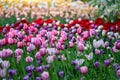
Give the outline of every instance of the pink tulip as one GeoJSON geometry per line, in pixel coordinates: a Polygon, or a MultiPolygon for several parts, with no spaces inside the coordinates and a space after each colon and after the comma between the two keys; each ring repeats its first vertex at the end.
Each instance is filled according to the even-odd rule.
{"type": "Polygon", "coordinates": [[[40,54],[41,56],[45,56],[47,51],[46,48],[41,48],[40,50],[40,54]]]}
{"type": "Polygon", "coordinates": [[[24,35],[23,32],[19,31],[17,34],[17,36],[19,39],[23,39],[24,35]]]}
{"type": "Polygon", "coordinates": [[[38,52],[35,54],[35,58],[38,60],[40,60],[42,56],[41,56],[40,52],[38,52]]]}
{"type": "Polygon", "coordinates": [[[80,72],[83,74],[87,74],[88,72],[88,67],[87,66],[84,66],[80,67],[80,72]]]}
{"type": "Polygon", "coordinates": [[[15,53],[16,58],[17,56],[21,56],[23,54],[23,50],[21,49],[17,49],[16,48],[15,53]]]}
{"type": "Polygon", "coordinates": [[[116,71],[118,72],[116,73],[118,78],[119,76],[120,78],[120,69],[116,71]]]}
{"type": "Polygon", "coordinates": [[[83,37],[85,40],[89,38],[89,32],[88,31],[84,31],[83,33],[83,37]]]}
{"type": "Polygon", "coordinates": [[[15,40],[12,38],[8,38],[8,44],[12,45],[13,44],[15,43],[15,40]]]}
{"type": "Polygon", "coordinates": [[[24,45],[24,43],[22,42],[18,42],[17,45],[18,48],[22,48],[24,45]]]}
{"type": "Polygon", "coordinates": [[[30,52],[36,49],[35,45],[34,44],[30,44],[27,48],[27,51],[30,52]]]}
{"type": "Polygon", "coordinates": [[[38,38],[32,38],[31,41],[36,47],[40,47],[42,43],[40,39],[38,38]]]}
{"type": "Polygon", "coordinates": [[[49,73],[45,71],[41,74],[41,76],[42,80],[49,80],[49,73]]]}
{"type": "Polygon", "coordinates": [[[94,29],[90,29],[90,36],[92,36],[96,34],[96,30],[94,29]]]}
{"type": "Polygon", "coordinates": [[[100,50],[96,49],[95,48],[95,53],[96,55],[100,54],[100,50]]]}
{"type": "Polygon", "coordinates": [[[112,49],[112,50],[114,53],[118,53],[119,51],[120,50],[116,49],[115,45],[112,49]]]}
{"type": "Polygon", "coordinates": [[[26,62],[31,63],[33,62],[33,58],[29,56],[26,57],[26,62]]]}
{"type": "Polygon", "coordinates": [[[82,29],[80,28],[79,29],[78,27],[77,32],[79,35],[82,31],[82,29]]]}
{"type": "Polygon", "coordinates": [[[69,42],[69,46],[71,49],[74,45],[74,43],[73,42],[69,42]]]}
{"type": "Polygon", "coordinates": [[[17,63],[19,63],[21,59],[21,55],[16,57],[17,63]]]}
{"type": "Polygon", "coordinates": [[[85,49],[84,43],[83,45],[81,42],[78,44],[78,48],[80,52],[83,52],[85,49]]]}
{"type": "Polygon", "coordinates": [[[56,30],[52,30],[52,35],[57,36],[58,32],[56,30]]]}

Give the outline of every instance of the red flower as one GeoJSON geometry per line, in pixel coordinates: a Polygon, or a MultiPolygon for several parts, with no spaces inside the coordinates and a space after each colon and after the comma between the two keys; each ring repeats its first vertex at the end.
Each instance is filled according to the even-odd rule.
{"type": "Polygon", "coordinates": [[[41,18],[38,19],[34,21],[36,24],[43,25],[44,24],[44,20],[41,18]]]}
{"type": "Polygon", "coordinates": [[[104,23],[104,22],[101,18],[97,18],[95,22],[95,25],[100,26],[98,25],[103,25],[104,23]]]}
{"type": "Polygon", "coordinates": [[[52,23],[54,21],[51,19],[49,19],[45,21],[47,24],[52,23]]]}
{"type": "Polygon", "coordinates": [[[26,23],[28,26],[29,22],[26,20],[22,20],[19,22],[26,23]]]}
{"type": "Polygon", "coordinates": [[[4,27],[0,26],[0,34],[2,32],[3,28],[4,27]]]}
{"type": "Polygon", "coordinates": [[[63,28],[65,27],[64,24],[60,24],[60,27],[63,28]]]}

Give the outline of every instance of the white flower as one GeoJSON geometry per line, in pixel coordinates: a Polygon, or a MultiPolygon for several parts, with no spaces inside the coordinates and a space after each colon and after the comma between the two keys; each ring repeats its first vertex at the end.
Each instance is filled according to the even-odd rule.
{"type": "Polygon", "coordinates": [[[80,60],[77,59],[74,61],[78,64],[76,65],[82,65],[83,64],[85,60],[83,59],[78,59],[80,60]]]}
{"type": "Polygon", "coordinates": [[[44,22],[44,24],[42,25],[46,26],[48,24],[44,22]]]}
{"type": "Polygon", "coordinates": [[[57,20],[56,25],[59,25],[60,23],[60,21],[58,21],[57,20]]]}
{"type": "Polygon", "coordinates": [[[102,32],[102,36],[105,36],[106,32],[106,30],[103,30],[102,32]]]}
{"type": "Polygon", "coordinates": [[[92,60],[93,58],[93,53],[92,51],[89,55],[85,55],[85,56],[88,60],[92,60]]]}
{"type": "Polygon", "coordinates": [[[101,30],[103,27],[102,25],[101,25],[97,28],[101,30]]]}
{"type": "Polygon", "coordinates": [[[54,48],[47,48],[47,51],[49,55],[55,54],[56,53],[56,49],[54,48]]]}
{"type": "Polygon", "coordinates": [[[51,26],[53,25],[49,23],[48,26],[52,27],[51,26]]]}

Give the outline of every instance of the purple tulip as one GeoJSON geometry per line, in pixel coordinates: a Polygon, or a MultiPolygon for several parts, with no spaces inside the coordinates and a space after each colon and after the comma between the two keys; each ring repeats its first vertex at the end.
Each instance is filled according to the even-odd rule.
{"type": "Polygon", "coordinates": [[[120,50],[120,40],[119,40],[115,42],[115,45],[116,49],[120,50]]]}
{"type": "Polygon", "coordinates": [[[33,73],[32,75],[32,72],[29,72],[28,75],[30,77],[32,77],[33,73]]]}
{"type": "Polygon", "coordinates": [[[80,70],[80,66],[75,66],[75,67],[77,71],[80,70]]]}
{"type": "Polygon", "coordinates": [[[42,80],[41,77],[36,77],[36,80],[42,80]]]}
{"type": "Polygon", "coordinates": [[[59,74],[60,77],[64,77],[64,71],[60,71],[59,74]]]}
{"type": "Polygon", "coordinates": [[[50,69],[50,64],[46,65],[45,64],[45,69],[50,69]]]}
{"type": "Polygon", "coordinates": [[[39,71],[40,73],[44,71],[44,69],[41,65],[40,67],[37,67],[36,70],[37,74],[39,71]]]}
{"type": "Polygon", "coordinates": [[[17,71],[14,69],[10,70],[8,70],[9,75],[12,76],[17,74],[17,71]]]}
{"type": "Polygon", "coordinates": [[[26,68],[27,73],[28,72],[30,72],[34,70],[34,66],[32,65],[28,66],[26,68]]]}
{"type": "Polygon", "coordinates": [[[110,63],[111,63],[109,59],[108,60],[104,60],[104,64],[106,67],[110,65],[110,63]]]}
{"type": "Polygon", "coordinates": [[[100,67],[100,62],[95,62],[94,65],[97,69],[98,68],[100,67]]]}
{"type": "Polygon", "coordinates": [[[28,75],[24,77],[23,80],[29,80],[29,76],[28,75]]]}

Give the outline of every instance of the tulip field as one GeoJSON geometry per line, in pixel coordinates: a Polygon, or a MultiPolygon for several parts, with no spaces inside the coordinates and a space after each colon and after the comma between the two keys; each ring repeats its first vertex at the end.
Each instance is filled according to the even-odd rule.
{"type": "Polygon", "coordinates": [[[53,8],[45,8],[47,7],[41,8],[35,5],[31,8],[32,5],[24,5],[21,7],[16,6],[21,3],[16,3],[15,8],[12,3],[12,5],[8,5],[8,7],[1,7],[0,18],[0,80],[119,80],[120,78],[120,19],[117,17],[115,21],[108,21],[112,18],[107,19],[105,15],[99,16],[96,15],[100,8],[90,6],[90,5],[81,1],[79,2],[74,2],[74,4],[81,4],[74,8],[73,5],[70,8],[70,1],[68,6],[64,6],[62,8],[58,6],[53,8]]]}

